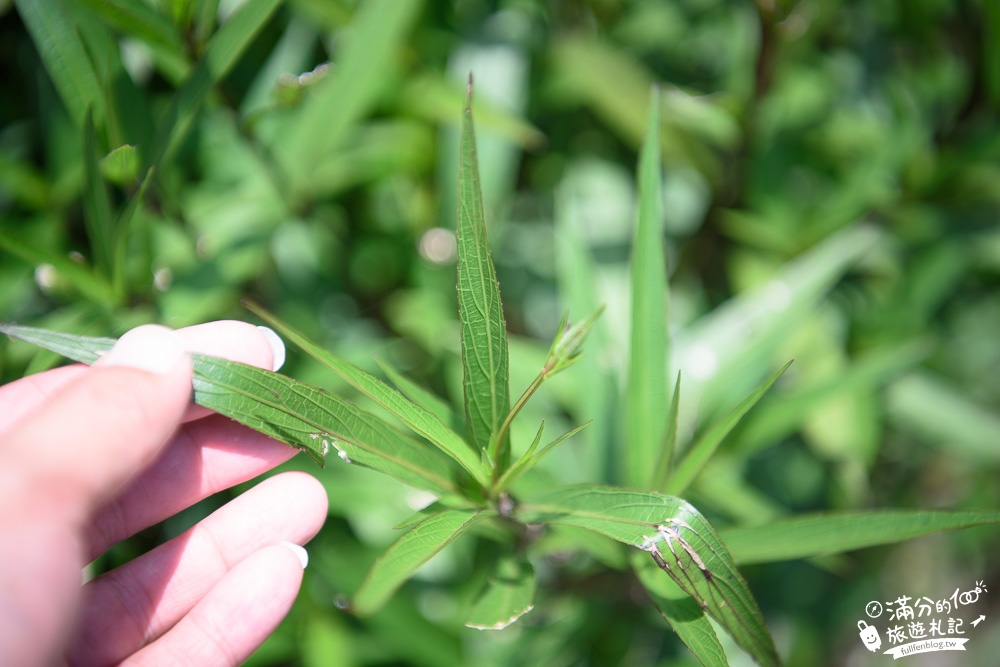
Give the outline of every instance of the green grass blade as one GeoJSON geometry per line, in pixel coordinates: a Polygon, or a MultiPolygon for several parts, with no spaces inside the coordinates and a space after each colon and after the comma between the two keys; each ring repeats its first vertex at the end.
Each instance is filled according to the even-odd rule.
{"type": "Polygon", "coordinates": [[[415,570],[479,521],[496,514],[492,511],[472,510],[446,510],[421,521],[398,539],[375,563],[352,601],[352,608],[358,615],[368,615],[380,609],[400,586],[412,575],[415,570]]]}
{"type": "Polygon", "coordinates": [[[228,73],[283,0],[248,0],[219,30],[209,42],[204,56],[197,64],[185,82],[175,93],[168,108],[158,126],[148,164],[154,166],[169,158],[187,135],[203,103],[214,86],[228,73]]]}
{"type": "Polygon", "coordinates": [[[632,552],[630,559],[630,564],[660,613],[685,645],[704,667],[728,667],[728,661],[723,648],[708,618],[697,603],[674,583],[671,579],[662,576],[660,568],[650,559],[637,552],[632,552]]]}
{"type": "Polygon", "coordinates": [[[78,336],[31,327],[10,324],[0,323],[0,333],[56,353],[71,360],[87,364],[92,364],[100,358],[102,354],[113,347],[115,340],[110,338],[102,338],[78,336]]]}
{"type": "Polygon", "coordinates": [[[343,379],[394,415],[415,432],[426,438],[465,469],[480,484],[485,485],[488,480],[479,457],[464,440],[431,412],[406,398],[403,394],[366,372],[326,351],[304,335],[255,304],[247,303],[249,309],[315,359],[332,370],[343,379]]]}
{"type": "Polygon", "coordinates": [[[645,487],[649,485],[662,441],[664,426],[662,415],[667,402],[666,361],[668,357],[667,312],[667,282],[664,252],[659,127],[659,91],[654,87],[651,99],[647,133],[641,152],[639,170],[639,210],[632,251],[631,270],[632,303],[631,308],[631,335],[625,403],[626,453],[626,480],[629,485],[645,487]]]}
{"type": "Polygon", "coordinates": [[[538,431],[532,444],[522,457],[515,463],[501,476],[496,485],[496,490],[501,491],[511,487],[519,479],[529,471],[551,451],[556,447],[591,425],[593,419],[565,433],[546,445],[535,454],[542,432],[542,427],[538,431]]]}
{"type": "Polygon", "coordinates": [[[769,524],[753,527],[723,529],[722,533],[738,563],[760,563],[832,555],[869,547],[895,543],[941,532],[1000,523],[1000,511],[879,510],[868,512],[847,512],[834,514],[806,516],[777,520],[769,524]]]}
{"type": "Polygon", "coordinates": [[[163,14],[157,11],[148,3],[141,0],[75,0],[76,3],[86,7],[119,31],[138,40],[151,47],[164,49],[177,59],[183,61],[184,51],[178,34],[172,22],[163,14]]]}
{"type": "Polygon", "coordinates": [[[133,194],[124,208],[119,215],[113,230],[112,264],[115,270],[112,277],[116,292],[121,294],[125,291],[124,282],[127,257],[129,232],[136,213],[144,199],[146,191],[152,179],[154,173],[154,169],[148,169],[138,188],[133,194]]]}
{"type": "Polygon", "coordinates": [[[102,86],[74,24],[73,15],[63,0],[16,0],[15,5],[38,50],[44,65],[70,115],[77,127],[82,127],[87,108],[92,108],[98,120],[103,118],[102,86]]]}
{"type": "MultiPolygon", "coordinates": [[[[555,237],[556,251],[556,264],[559,292],[565,299],[564,306],[572,313],[594,312],[599,306],[598,269],[590,248],[585,243],[585,223],[593,201],[588,181],[571,171],[559,188],[556,200],[555,237]]],[[[596,481],[610,481],[613,475],[607,464],[609,457],[608,451],[622,434],[614,430],[617,419],[614,415],[619,398],[616,374],[599,360],[608,352],[608,329],[602,324],[594,327],[588,345],[588,353],[582,357],[574,372],[578,387],[586,387],[569,408],[576,423],[592,418],[596,425],[584,436],[585,444],[580,450],[581,470],[587,470],[587,478],[596,481]]]]}
{"type": "Polygon", "coordinates": [[[116,273],[113,264],[113,230],[114,222],[109,195],[100,170],[101,155],[97,143],[96,131],[94,127],[92,110],[88,109],[84,117],[83,132],[84,186],[83,195],[84,217],[95,264],[108,279],[116,273]]]}
{"type": "Polygon", "coordinates": [[[474,445],[487,450],[498,470],[505,468],[509,460],[509,438],[505,435],[500,442],[492,441],[510,410],[508,344],[501,298],[490,250],[479,178],[478,162],[472,115],[472,80],[470,75],[460,135],[459,203],[457,233],[458,255],[458,295],[461,332],[465,411],[469,431],[474,445]]]}
{"type": "Polygon", "coordinates": [[[664,572],[686,593],[690,596],[730,634],[735,641],[761,665],[770,666],[779,664],[775,646],[755,600],[727,548],[714,529],[695,508],[682,499],[672,496],[597,485],[580,485],[566,487],[523,501],[516,516],[526,523],[546,523],[575,526],[605,535],[628,545],[653,553],[657,550],[669,565],[664,572]],[[673,526],[680,537],[668,541],[657,534],[656,525],[673,526]],[[709,575],[701,569],[691,552],[697,555],[709,575]]]}
{"type": "Polygon", "coordinates": [[[20,258],[37,267],[49,265],[78,292],[90,301],[105,307],[113,307],[115,303],[115,295],[111,283],[101,275],[94,272],[89,266],[79,264],[71,259],[64,253],[60,253],[41,248],[28,240],[8,233],[0,232],[0,249],[20,258]]]}
{"type": "MultiPolygon", "coordinates": [[[[452,478],[455,471],[449,460],[354,405],[320,388],[294,380],[283,375],[243,364],[193,353],[195,402],[291,446],[305,450],[321,464],[331,446],[346,461],[374,469],[413,486],[442,494],[454,493],[456,489],[452,478]]],[[[0,332],[85,363],[92,363],[115,343],[112,339],[77,336],[12,325],[0,325],[0,332]]]]}
{"type": "Polygon", "coordinates": [[[288,180],[297,191],[310,188],[313,169],[343,140],[349,129],[376,103],[394,68],[394,57],[419,14],[422,1],[371,0],[360,4],[338,53],[336,67],[332,76],[319,83],[284,131],[277,133],[281,141],[273,147],[288,175],[288,180]]]}
{"type": "Polygon", "coordinates": [[[676,495],[682,495],[705,465],[725,438],[743,417],[763,396],[793,362],[789,361],[756,389],[727,415],[712,425],[690,448],[667,483],[665,492],[676,495]]]}
{"type": "Polygon", "coordinates": [[[652,488],[656,490],[663,490],[672,472],[676,453],[678,426],[679,403],[681,382],[681,373],[678,372],[674,387],[661,447],[656,466],[654,470],[652,488]]]}
{"type": "Polygon", "coordinates": [[[504,555],[498,561],[494,571],[487,581],[487,585],[474,604],[465,621],[467,627],[483,630],[501,630],[511,625],[524,615],[533,609],[537,582],[534,571],[529,561],[509,555],[504,555]]]}

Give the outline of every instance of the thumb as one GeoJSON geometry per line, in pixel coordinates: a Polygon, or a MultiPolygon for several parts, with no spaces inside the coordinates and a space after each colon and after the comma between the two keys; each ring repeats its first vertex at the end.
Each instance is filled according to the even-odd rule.
{"type": "Polygon", "coordinates": [[[174,332],[163,327],[148,325],[128,331],[94,367],[66,386],[12,429],[0,444],[0,461],[5,469],[21,483],[26,496],[54,509],[53,504],[77,513],[76,518],[85,520],[95,508],[110,499],[131,477],[152,461],[174,432],[189,401],[191,390],[191,362],[174,332]]]}

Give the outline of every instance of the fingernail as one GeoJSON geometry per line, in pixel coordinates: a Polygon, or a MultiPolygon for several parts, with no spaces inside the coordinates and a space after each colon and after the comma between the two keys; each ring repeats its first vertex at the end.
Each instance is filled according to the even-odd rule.
{"type": "Polygon", "coordinates": [[[286,357],[286,350],[283,342],[276,332],[269,328],[264,326],[256,327],[262,332],[270,345],[272,349],[273,358],[272,367],[273,372],[279,370],[284,364],[286,357]]]}
{"type": "Polygon", "coordinates": [[[305,548],[289,541],[283,541],[279,544],[286,547],[295,554],[301,564],[302,568],[304,569],[308,566],[309,558],[308,553],[305,548]]]}
{"type": "Polygon", "coordinates": [[[157,325],[143,325],[126,332],[115,344],[113,348],[96,363],[102,366],[113,366],[128,367],[157,374],[165,374],[173,370],[185,356],[184,348],[173,331],[165,327],[157,325]]]}

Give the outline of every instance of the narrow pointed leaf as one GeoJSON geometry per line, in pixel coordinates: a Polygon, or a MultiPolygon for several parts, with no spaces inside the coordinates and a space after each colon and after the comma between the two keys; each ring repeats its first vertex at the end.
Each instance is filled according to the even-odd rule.
{"type": "Polygon", "coordinates": [[[543,419],[532,442],[529,447],[521,457],[511,466],[505,471],[498,481],[496,488],[501,491],[507,489],[511,485],[525,472],[532,466],[532,460],[535,452],[540,442],[544,429],[545,424],[543,419]]]}
{"type": "Polygon", "coordinates": [[[122,284],[125,278],[125,266],[127,258],[129,231],[135,218],[136,213],[144,200],[146,192],[155,171],[151,167],[146,172],[136,191],[132,195],[128,202],[119,215],[113,231],[112,263],[115,268],[112,278],[117,292],[122,294],[124,289],[122,284]]]}
{"type": "Polygon", "coordinates": [[[672,472],[676,453],[678,425],[679,403],[681,383],[681,373],[678,372],[672,396],[664,435],[664,439],[654,473],[652,488],[656,490],[663,489],[672,472]]]}
{"type": "Polygon", "coordinates": [[[347,137],[349,132],[381,98],[383,92],[395,76],[396,57],[406,43],[406,38],[421,13],[422,1],[371,0],[357,5],[349,27],[339,35],[335,67],[332,75],[320,82],[303,102],[300,110],[276,136],[280,139],[272,148],[284,167],[292,188],[298,193],[315,188],[314,170],[347,137]]]}
{"type": "Polygon", "coordinates": [[[740,563],[760,563],[838,554],[863,548],[894,543],[942,532],[1000,523],[1000,511],[881,510],[869,512],[847,512],[828,515],[804,516],[780,520],[764,525],[752,527],[726,528],[722,532],[736,561],[740,563]]]}
{"type": "MultiPolygon", "coordinates": [[[[456,493],[451,462],[436,451],[397,431],[383,421],[348,402],[320,388],[294,380],[283,375],[243,364],[192,353],[195,402],[289,445],[306,450],[310,456],[322,464],[329,449],[335,448],[344,460],[374,469],[413,486],[442,494],[456,493]]],[[[5,324],[0,326],[0,332],[85,363],[92,363],[115,344],[113,339],[83,337],[5,324]]]]}
{"type": "Polygon", "coordinates": [[[86,265],[75,262],[64,253],[53,252],[38,246],[28,239],[8,233],[0,232],[0,249],[20,258],[36,267],[49,265],[75,290],[92,302],[104,306],[114,306],[115,294],[109,281],[86,265]]]}
{"type": "Polygon", "coordinates": [[[680,639],[704,667],[728,667],[728,662],[723,648],[708,618],[697,603],[681,589],[669,578],[662,576],[662,571],[652,560],[635,551],[630,558],[631,565],[658,610],[680,639]]]}
{"type": "Polygon", "coordinates": [[[283,0],[246,0],[211,39],[202,58],[195,66],[186,80],[175,93],[167,109],[159,123],[148,162],[149,166],[156,166],[166,159],[176,150],[191,128],[199,110],[213,88],[232,68],[239,57],[257,35],[283,0]]]}
{"type": "Polygon", "coordinates": [[[626,480],[629,485],[645,487],[649,485],[662,441],[664,425],[662,415],[666,399],[666,361],[668,357],[667,314],[667,283],[664,251],[659,128],[659,92],[653,87],[646,137],[641,150],[639,169],[639,212],[633,243],[631,266],[631,335],[625,409],[626,443],[626,480]]]}
{"type": "Polygon", "coordinates": [[[150,46],[166,49],[178,59],[183,60],[184,51],[174,24],[164,15],[142,0],[74,0],[79,4],[84,5],[99,15],[105,22],[126,34],[150,46]]]}
{"type": "Polygon", "coordinates": [[[743,417],[763,396],[793,362],[789,361],[755,390],[725,417],[712,425],[691,447],[682,460],[668,482],[665,492],[676,495],[682,494],[702,469],[725,438],[743,417]]]}
{"type": "Polygon", "coordinates": [[[443,452],[456,461],[479,483],[485,485],[487,476],[479,458],[463,439],[431,412],[406,398],[403,394],[366,372],[326,351],[297,330],[278,319],[256,304],[248,303],[247,307],[315,359],[335,372],[343,379],[394,415],[415,432],[426,438],[443,452]]]}
{"type": "Polygon", "coordinates": [[[88,56],[74,22],[73,13],[64,0],[16,0],[15,5],[38,50],[44,65],[72,119],[77,127],[82,127],[86,110],[92,108],[97,119],[103,118],[102,86],[88,56]]]}
{"type": "Polygon", "coordinates": [[[534,571],[529,561],[511,556],[503,556],[498,560],[494,573],[489,577],[486,587],[474,604],[465,621],[467,627],[483,630],[501,630],[511,625],[533,608],[537,582],[534,571]]]}
{"type": "Polygon", "coordinates": [[[32,344],[78,362],[92,364],[98,360],[104,353],[113,347],[115,340],[110,338],[88,337],[72,335],[31,327],[2,323],[0,327],[0,333],[32,344]]]}
{"type": "Polygon", "coordinates": [[[465,409],[469,433],[475,446],[489,450],[490,457],[501,469],[506,467],[509,456],[509,439],[505,435],[499,443],[490,438],[498,432],[510,409],[508,344],[501,299],[488,239],[480,181],[471,107],[472,99],[472,81],[470,76],[461,127],[460,144],[459,203],[457,233],[458,255],[458,294],[461,334],[465,409]]]}
{"type": "Polygon", "coordinates": [[[479,521],[495,515],[491,510],[447,510],[427,518],[414,526],[397,540],[375,563],[352,601],[353,610],[360,615],[371,614],[381,608],[398,588],[412,575],[415,570],[479,521]]]}
{"type": "Polygon", "coordinates": [[[714,529],[695,508],[682,499],[672,496],[597,485],[579,485],[559,489],[524,501],[518,508],[517,515],[520,520],[529,523],[549,523],[575,526],[593,531],[661,557],[666,564],[664,576],[668,576],[724,628],[736,642],[760,664],[767,666],[779,664],[776,648],[751,591],[736,567],[732,557],[714,529]],[[670,539],[657,530],[658,526],[667,527],[670,539]]]}
{"type": "Polygon", "coordinates": [[[413,486],[439,493],[454,493],[454,469],[445,458],[432,449],[394,429],[383,421],[321,388],[293,380],[283,375],[212,357],[192,355],[195,362],[195,401],[283,442],[325,455],[332,447],[344,461],[372,468],[413,486]]]}
{"type": "Polygon", "coordinates": [[[83,134],[84,187],[83,196],[84,218],[96,266],[103,271],[104,275],[110,278],[114,272],[112,252],[113,242],[113,219],[110,200],[100,169],[100,154],[93,119],[93,110],[88,108],[84,118],[83,134]]]}
{"type": "Polygon", "coordinates": [[[451,425],[455,423],[455,416],[450,405],[433,393],[418,384],[385,361],[377,358],[375,361],[390,380],[402,393],[412,401],[430,412],[446,425],[451,425]]]}

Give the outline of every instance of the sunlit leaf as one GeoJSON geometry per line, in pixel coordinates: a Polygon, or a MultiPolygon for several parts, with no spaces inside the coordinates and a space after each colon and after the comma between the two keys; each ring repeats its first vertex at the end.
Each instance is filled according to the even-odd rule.
{"type": "Polygon", "coordinates": [[[114,149],[100,160],[101,175],[109,181],[119,185],[130,185],[134,183],[140,172],[141,163],[135,146],[125,144],[114,149]]]}
{"type": "Polygon", "coordinates": [[[472,116],[472,80],[470,76],[463,117],[460,139],[459,204],[457,234],[458,254],[458,295],[461,332],[465,408],[469,431],[475,445],[484,449],[489,448],[490,457],[501,469],[506,467],[509,456],[509,440],[505,435],[500,443],[493,440],[510,409],[508,345],[503,310],[495,271],[491,257],[479,178],[478,162],[472,116]]]}
{"type": "Polygon", "coordinates": [[[730,634],[736,642],[762,665],[777,665],[779,661],[773,641],[754,598],[725,545],[712,527],[696,509],[684,500],[673,496],[595,485],[581,485],[561,488],[526,500],[517,508],[517,518],[528,523],[550,523],[576,526],[590,530],[648,552],[663,563],[663,570],[682,590],[690,596],[730,634]]]}
{"type": "Polygon", "coordinates": [[[397,388],[411,400],[435,415],[441,422],[447,425],[454,424],[455,416],[450,405],[429,390],[418,384],[383,359],[376,359],[376,363],[397,388]]]}
{"type": "Polygon", "coordinates": [[[650,559],[639,553],[633,553],[629,559],[639,579],[663,617],[682,641],[703,666],[710,667],[728,667],[728,661],[722,646],[708,618],[699,605],[672,580],[663,576],[660,568],[650,559]]]}
{"type": "Polygon", "coordinates": [[[114,219],[112,215],[110,199],[100,169],[100,155],[93,120],[93,111],[89,108],[85,114],[83,128],[84,178],[85,185],[83,194],[84,218],[96,266],[109,278],[114,274],[113,256],[114,219]]]}
{"type": "Polygon", "coordinates": [[[339,41],[336,67],[332,75],[317,84],[304,102],[301,110],[279,135],[281,140],[273,147],[277,156],[285,166],[292,188],[297,192],[311,190],[313,169],[346,137],[348,131],[376,102],[395,68],[395,58],[420,11],[422,1],[373,0],[358,4],[350,26],[339,41]]]}
{"type": "Polygon", "coordinates": [[[247,307],[315,359],[332,370],[347,382],[379,404],[416,432],[426,438],[458,463],[481,484],[486,484],[487,478],[479,458],[462,438],[455,433],[434,414],[408,399],[398,391],[373,376],[323,349],[291,326],[279,320],[256,304],[248,303],[247,307]]]}
{"type": "Polygon", "coordinates": [[[501,630],[511,625],[533,608],[537,581],[530,561],[506,554],[497,561],[494,571],[488,579],[486,587],[473,605],[465,621],[466,626],[482,630],[501,630]]]}
{"type": "MultiPolygon", "coordinates": [[[[322,464],[330,449],[335,449],[343,460],[377,470],[416,487],[443,494],[456,492],[453,480],[454,470],[446,457],[397,431],[383,421],[325,390],[257,367],[193,353],[195,402],[289,445],[305,450],[313,458],[322,464]]],[[[114,339],[75,336],[13,325],[2,324],[0,332],[26,341],[84,363],[92,363],[113,346],[114,339]]]]}
{"type": "Polygon", "coordinates": [[[31,34],[34,42],[38,46],[42,61],[71,117],[78,127],[82,127],[87,108],[92,108],[98,120],[104,116],[101,84],[75,26],[72,12],[63,0],[16,0],[15,5],[21,18],[31,34]]]}
{"type": "Polygon", "coordinates": [[[672,475],[666,487],[667,492],[673,494],[682,494],[709,460],[719,445],[740,420],[763,396],[792,363],[791,360],[777,371],[726,416],[714,423],[705,432],[690,448],[672,475]]]}
{"type": "Polygon", "coordinates": [[[629,367],[625,398],[626,458],[626,481],[631,485],[646,487],[651,481],[664,430],[663,412],[667,404],[666,365],[668,346],[666,311],[668,295],[663,234],[663,210],[661,190],[659,92],[654,86],[651,97],[647,133],[641,152],[639,168],[639,210],[632,248],[631,271],[631,337],[629,353],[629,367]]]}
{"type": "Polygon", "coordinates": [[[412,574],[420,566],[479,521],[495,515],[491,510],[446,510],[429,517],[413,526],[392,545],[374,564],[361,587],[352,599],[353,611],[364,616],[373,613],[383,606],[391,596],[412,574]]]}
{"type": "Polygon", "coordinates": [[[941,532],[1000,523],[1000,511],[879,510],[868,512],[848,512],[825,515],[811,515],[777,520],[762,526],[726,528],[721,532],[736,561],[740,563],[760,563],[837,554],[878,545],[890,544],[941,532]]]}
{"type": "Polygon", "coordinates": [[[211,90],[230,70],[283,0],[246,0],[211,39],[204,54],[185,81],[176,91],[158,126],[152,149],[147,161],[149,165],[155,166],[172,155],[191,128],[198,112],[211,90]]]}

